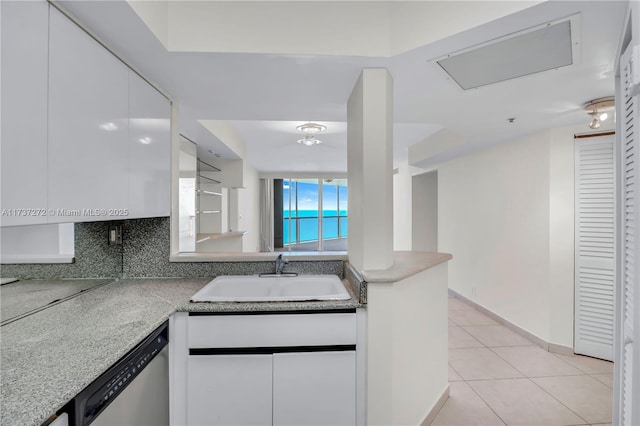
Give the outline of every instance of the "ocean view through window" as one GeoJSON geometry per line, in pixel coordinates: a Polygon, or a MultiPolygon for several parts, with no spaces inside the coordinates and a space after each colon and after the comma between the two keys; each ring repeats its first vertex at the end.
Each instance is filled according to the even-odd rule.
{"type": "Polygon", "coordinates": [[[282,198],[282,219],[276,219],[275,228],[281,228],[282,234],[282,250],[315,251],[346,251],[348,232],[348,208],[347,204],[348,190],[346,179],[283,179],[276,182],[276,192],[281,191],[282,198]]]}

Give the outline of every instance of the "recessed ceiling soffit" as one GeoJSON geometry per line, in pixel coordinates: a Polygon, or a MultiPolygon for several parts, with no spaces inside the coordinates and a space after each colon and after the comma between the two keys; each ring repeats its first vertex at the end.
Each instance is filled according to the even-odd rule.
{"type": "Polygon", "coordinates": [[[223,52],[301,55],[334,55],[380,57],[390,57],[436,41],[541,3],[542,1],[295,1],[160,1],[128,0],[129,4],[147,26],[169,51],[184,52],[223,52]]]}

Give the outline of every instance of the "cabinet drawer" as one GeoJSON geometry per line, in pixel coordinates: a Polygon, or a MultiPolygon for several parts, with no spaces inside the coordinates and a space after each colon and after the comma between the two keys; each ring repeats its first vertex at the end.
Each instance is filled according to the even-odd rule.
{"type": "Polygon", "coordinates": [[[356,343],[356,315],[351,313],[333,313],[329,314],[287,314],[251,315],[189,316],[188,321],[188,348],[228,348],[302,346],[337,345],[352,345],[356,343]]]}

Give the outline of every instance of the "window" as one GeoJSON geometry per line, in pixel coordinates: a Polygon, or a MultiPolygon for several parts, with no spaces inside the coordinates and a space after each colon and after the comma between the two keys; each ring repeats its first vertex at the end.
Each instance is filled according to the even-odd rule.
{"type": "Polygon", "coordinates": [[[347,226],[348,211],[347,202],[348,191],[346,179],[275,179],[274,183],[275,205],[282,207],[282,215],[274,214],[274,224],[275,246],[276,250],[293,251],[346,251],[348,231],[347,226]]]}

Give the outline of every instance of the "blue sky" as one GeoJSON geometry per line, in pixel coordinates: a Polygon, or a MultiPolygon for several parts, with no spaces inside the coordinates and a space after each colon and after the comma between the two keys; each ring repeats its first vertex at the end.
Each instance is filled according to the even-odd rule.
{"type": "MultiPolygon", "coordinates": [[[[297,183],[298,191],[298,210],[318,210],[318,185],[304,182],[297,183]]],[[[324,185],[323,190],[323,210],[337,210],[336,189],[336,185],[324,185]]],[[[283,208],[287,211],[289,202],[289,188],[286,182],[283,188],[283,208]]],[[[347,191],[341,187],[340,194],[340,206],[341,210],[346,210],[347,204],[347,191]]],[[[292,198],[292,209],[295,209],[294,200],[292,198]]]]}

